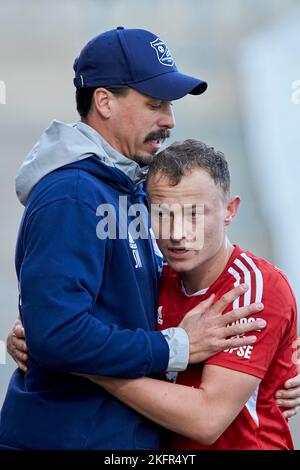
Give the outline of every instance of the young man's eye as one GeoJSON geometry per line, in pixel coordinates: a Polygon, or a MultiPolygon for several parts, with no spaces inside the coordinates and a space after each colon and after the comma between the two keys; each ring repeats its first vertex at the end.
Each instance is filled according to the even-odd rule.
{"type": "Polygon", "coordinates": [[[170,218],[170,214],[167,212],[159,212],[159,219],[162,220],[168,220],[166,219],[170,218]]]}
{"type": "Polygon", "coordinates": [[[193,213],[185,214],[186,219],[189,220],[196,220],[200,219],[203,215],[203,213],[197,212],[191,212],[193,213]]]}

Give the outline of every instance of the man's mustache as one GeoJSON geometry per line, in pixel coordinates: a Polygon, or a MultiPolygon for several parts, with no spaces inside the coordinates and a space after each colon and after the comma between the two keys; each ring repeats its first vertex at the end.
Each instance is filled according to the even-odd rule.
{"type": "Polygon", "coordinates": [[[167,129],[163,129],[161,130],[155,131],[148,134],[144,142],[146,143],[152,140],[157,141],[157,140],[161,140],[163,141],[168,138],[169,138],[171,134],[169,130],[167,129]]]}

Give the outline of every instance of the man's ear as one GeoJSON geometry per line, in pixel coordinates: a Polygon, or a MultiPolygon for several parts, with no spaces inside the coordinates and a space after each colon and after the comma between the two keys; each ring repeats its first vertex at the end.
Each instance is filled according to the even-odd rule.
{"type": "Polygon", "coordinates": [[[108,119],[111,115],[111,100],[113,99],[113,95],[111,92],[104,88],[97,88],[94,93],[93,98],[93,104],[94,108],[100,115],[103,119],[108,119]]]}
{"type": "Polygon", "coordinates": [[[226,226],[230,224],[237,213],[240,203],[240,198],[239,196],[235,196],[229,200],[226,207],[226,216],[224,220],[224,222],[226,226]]]}

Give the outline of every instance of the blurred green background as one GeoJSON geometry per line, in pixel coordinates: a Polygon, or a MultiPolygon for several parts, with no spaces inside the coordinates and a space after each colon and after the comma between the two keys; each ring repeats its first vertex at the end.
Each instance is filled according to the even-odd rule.
{"type": "MultiPolygon", "coordinates": [[[[0,149],[0,210],[1,232],[0,255],[0,407],[3,400],[9,378],[16,365],[5,355],[4,340],[17,314],[17,284],[14,269],[14,248],[22,208],[14,193],[14,180],[17,169],[43,129],[54,119],[65,121],[76,121],[72,67],[74,59],[82,47],[92,36],[119,25],[148,29],[156,33],[166,41],[180,69],[185,73],[194,74],[208,81],[209,88],[205,95],[198,97],[188,96],[174,104],[177,125],[169,141],[192,137],[200,139],[225,152],[231,165],[233,193],[238,193],[242,199],[240,212],[231,230],[231,239],[243,247],[277,264],[289,277],[299,302],[300,298],[299,253],[300,228],[299,215],[300,186],[298,182],[300,171],[299,149],[300,145],[300,93],[296,92],[300,84],[300,17],[299,0],[135,0],[26,0],[0,0],[0,149]]],[[[299,415],[291,423],[296,448],[300,448],[299,415]]]]}

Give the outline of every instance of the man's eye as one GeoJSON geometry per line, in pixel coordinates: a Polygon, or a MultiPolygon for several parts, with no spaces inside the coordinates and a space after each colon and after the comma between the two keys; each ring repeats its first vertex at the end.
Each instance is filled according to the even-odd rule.
{"type": "Polygon", "coordinates": [[[157,104],[150,104],[150,108],[156,110],[161,108],[162,107],[161,103],[157,104]]]}

